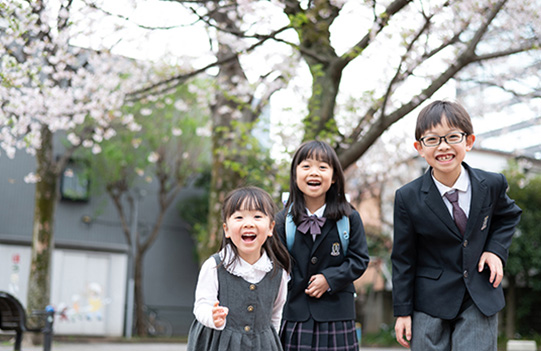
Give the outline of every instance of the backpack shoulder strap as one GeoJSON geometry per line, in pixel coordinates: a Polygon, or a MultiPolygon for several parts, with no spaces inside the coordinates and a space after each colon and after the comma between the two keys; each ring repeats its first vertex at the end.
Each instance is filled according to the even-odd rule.
{"type": "MultiPolygon", "coordinates": [[[[350,224],[348,216],[344,216],[336,222],[336,225],[343,249],[344,255],[346,255],[348,247],[349,241],[350,224]]],[[[296,226],[290,212],[291,206],[286,216],[285,225],[286,239],[287,247],[288,251],[291,251],[294,241],[296,230],[296,226]]]]}
{"type": "Polygon", "coordinates": [[[341,219],[336,222],[338,232],[341,242],[343,249],[344,255],[346,255],[348,247],[349,241],[350,225],[349,221],[349,217],[344,215],[341,219]]]}
{"type": "Polygon", "coordinates": [[[287,247],[288,251],[291,251],[294,241],[296,230],[296,226],[293,220],[291,213],[290,214],[291,206],[286,216],[285,225],[286,239],[287,247]]]}

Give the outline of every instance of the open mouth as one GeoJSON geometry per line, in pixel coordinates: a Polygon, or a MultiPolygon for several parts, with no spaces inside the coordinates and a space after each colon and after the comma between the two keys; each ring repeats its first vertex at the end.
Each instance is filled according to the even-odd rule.
{"type": "Polygon", "coordinates": [[[438,161],[442,161],[443,162],[452,160],[454,157],[455,156],[451,154],[447,154],[445,155],[441,155],[436,157],[436,158],[438,161]]]}
{"type": "Polygon", "coordinates": [[[244,234],[241,236],[243,241],[248,242],[253,242],[256,238],[256,234],[244,234]]]}
{"type": "Polygon", "coordinates": [[[311,180],[313,181],[309,181],[307,182],[308,186],[320,186],[321,184],[321,182],[319,181],[311,180]]]}

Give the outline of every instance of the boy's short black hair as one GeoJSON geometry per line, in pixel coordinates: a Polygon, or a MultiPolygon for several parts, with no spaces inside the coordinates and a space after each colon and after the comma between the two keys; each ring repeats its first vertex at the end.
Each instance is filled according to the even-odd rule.
{"type": "Polygon", "coordinates": [[[415,134],[416,141],[420,139],[426,131],[434,127],[442,122],[443,118],[445,118],[450,126],[460,129],[468,135],[472,135],[474,132],[470,116],[464,108],[459,103],[447,101],[436,100],[421,110],[417,119],[415,134]]]}

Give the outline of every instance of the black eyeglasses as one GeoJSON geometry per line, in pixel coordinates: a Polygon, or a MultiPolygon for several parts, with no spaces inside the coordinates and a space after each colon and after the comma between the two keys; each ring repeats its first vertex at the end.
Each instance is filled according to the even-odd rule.
{"type": "Polygon", "coordinates": [[[462,142],[467,133],[463,132],[452,132],[442,136],[433,136],[431,135],[420,138],[419,141],[426,147],[435,147],[440,145],[443,139],[448,144],[457,144],[462,142]]]}

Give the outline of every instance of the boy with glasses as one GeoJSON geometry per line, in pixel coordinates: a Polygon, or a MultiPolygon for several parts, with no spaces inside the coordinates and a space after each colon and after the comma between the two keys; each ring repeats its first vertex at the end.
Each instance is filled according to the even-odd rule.
{"type": "Polygon", "coordinates": [[[497,314],[505,305],[502,287],[503,270],[514,230],[520,219],[521,209],[506,195],[507,181],[503,175],[472,168],[463,162],[466,153],[472,149],[475,139],[470,117],[463,107],[457,103],[445,101],[435,101],[424,108],[418,116],[415,134],[416,139],[414,146],[430,167],[426,174],[396,190],[394,216],[394,239],[392,255],[393,275],[393,301],[394,313],[397,318],[395,328],[397,341],[404,347],[411,347],[411,351],[441,350],[497,351],[497,314]]]}

